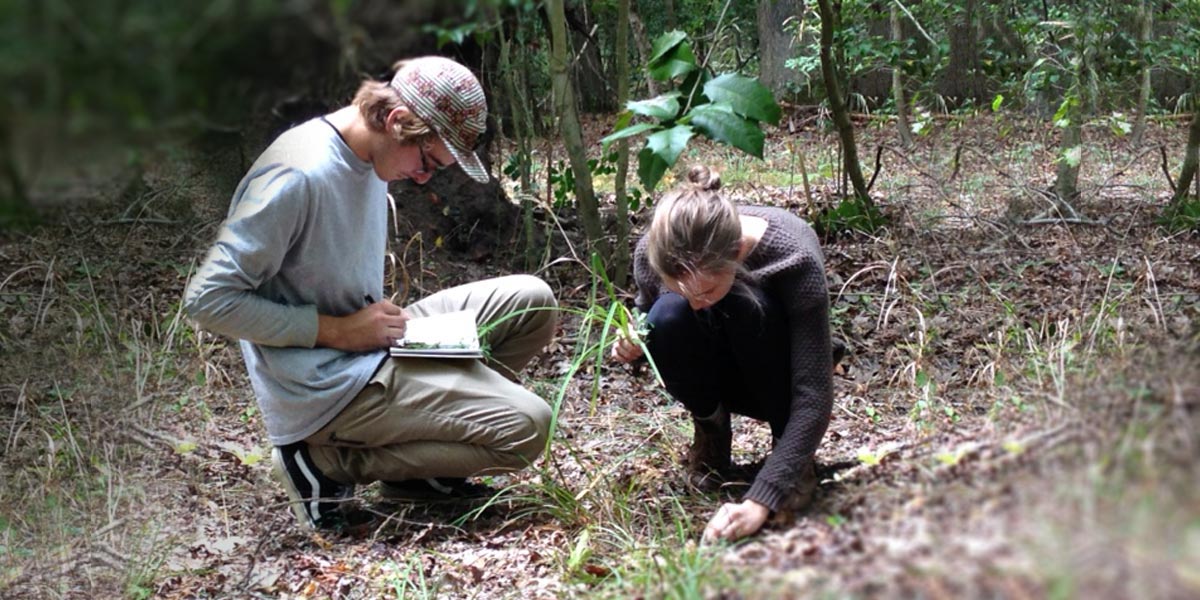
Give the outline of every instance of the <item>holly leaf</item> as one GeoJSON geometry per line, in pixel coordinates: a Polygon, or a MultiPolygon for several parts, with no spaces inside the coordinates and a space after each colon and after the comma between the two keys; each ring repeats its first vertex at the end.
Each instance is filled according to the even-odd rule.
{"type": "MultiPolygon", "coordinates": [[[[682,39],[661,53],[654,52],[655,57],[647,63],[647,68],[652,77],[661,81],[668,81],[676,77],[682,76],[693,71],[698,68],[695,56],[689,44],[682,39]]],[[[677,33],[681,32],[672,32],[662,37],[677,33]]]]}
{"type": "Polygon", "coordinates": [[[647,146],[640,151],[638,155],[639,164],[638,169],[638,173],[639,179],[644,189],[648,192],[652,191],[665,173],[668,167],[665,161],[647,146]]]}
{"type": "Polygon", "coordinates": [[[678,92],[671,92],[648,100],[627,102],[626,108],[633,113],[664,121],[675,119],[678,114],[680,106],[677,99],[682,95],[678,92]]]}
{"type": "Polygon", "coordinates": [[[771,91],[756,79],[749,78],[735,73],[727,73],[704,83],[704,93],[711,101],[728,104],[735,113],[758,121],[777,124],[781,116],[781,111],[771,91]]]}
{"type": "Polygon", "coordinates": [[[675,30],[660,35],[653,43],[649,60],[647,61],[648,65],[653,65],[663,60],[681,44],[686,40],[687,36],[683,31],[675,30]]]}
{"type": "Polygon", "coordinates": [[[658,128],[658,124],[648,123],[640,123],[625,128],[615,132],[601,139],[601,143],[605,148],[614,141],[630,137],[658,128]]]}
{"type": "Polygon", "coordinates": [[[691,127],[684,125],[676,125],[675,127],[654,133],[647,137],[647,148],[663,160],[667,167],[674,165],[680,153],[685,149],[690,138],[694,135],[694,131],[691,127]]]}
{"type": "Polygon", "coordinates": [[[711,103],[695,107],[688,114],[690,124],[699,132],[715,141],[728,144],[756,157],[763,158],[764,135],[757,123],[735,113],[728,105],[721,103],[711,103]]]}

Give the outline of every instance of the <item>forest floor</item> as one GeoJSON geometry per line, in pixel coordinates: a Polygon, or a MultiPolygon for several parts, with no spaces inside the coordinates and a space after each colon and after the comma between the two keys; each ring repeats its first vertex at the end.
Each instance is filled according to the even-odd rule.
{"type": "MultiPolygon", "coordinates": [[[[129,176],[111,162],[79,163],[36,187],[46,222],[32,231],[4,233],[0,249],[0,597],[57,598],[691,597],[1089,597],[1184,598],[1200,593],[1200,236],[1166,231],[1155,221],[1169,193],[1158,164],[1157,143],[1181,152],[1185,130],[1166,120],[1140,150],[1098,128],[1090,131],[1077,209],[1094,224],[1024,223],[1042,211],[1053,175],[1054,137],[1040,126],[1016,124],[1001,135],[991,117],[950,117],[910,150],[885,150],[875,192],[892,220],[884,232],[825,240],[834,329],[853,350],[836,375],[834,417],[818,455],[822,482],[812,508],[736,545],[698,545],[698,535],[722,498],[737,497],[737,487],[710,496],[690,490],[677,460],[690,439],[690,422],[647,375],[616,364],[590,364],[566,378],[585,344],[577,317],[564,318],[557,339],[526,373],[527,383],[549,400],[565,395],[549,456],[527,471],[485,480],[500,492],[488,505],[469,508],[388,504],[369,486],[352,502],[374,520],[348,532],[313,534],[298,529],[270,472],[269,447],[235,343],[193,330],[178,309],[184,284],[216,232],[235,178],[221,152],[176,149],[129,176]]],[[[801,118],[794,134],[771,133],[765,164],[698,143],[680,163],[704,162],[724,171],[725,190],[740,202],[781,205],[806,216],[835,189],[837,164],[832,137],[801,118]],[[802,150],[813,198],[797,175],[802,150]]],[[[410,267],[423,274],[417,293],[508,270],[429,249],[410,267]]],[[[563,260],[540,271],[568,307],[587,308],[592,282],[581,265],[563,260]]],[[[767,427],[735,418],[735,461],[752,464],[768,452],[767,427]]],[[[869,123],[859,129],[866,164],[892,130],[869,123]]],[[[552,256],[569,256],[563,239],[554,240],[552,256]]]]}

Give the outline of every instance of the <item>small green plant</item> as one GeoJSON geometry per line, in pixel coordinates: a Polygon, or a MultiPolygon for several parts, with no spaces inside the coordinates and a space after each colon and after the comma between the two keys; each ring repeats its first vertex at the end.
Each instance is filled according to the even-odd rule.
{"type": "Polygon", "coordinates": [[[579,330],[575,334],[575,354],[563,376],[552,404],[552,421],[547,443],[547,457],[550,457],[550,445],[553,441],[562,404],[573,380],[587,366],[592,366],[594,374],[590,395],[590,413],[594,414],[599,395],[602,368],[611,347],[620,339],[629,340],[640,346],[659,384],[662,385],[661,377],[651,355],[645,345],[645,337],[648,333],[648,327],[643,314],[626,306],[621,302],[598,254],[593,254],[591,264],[592,284],[587,306],[583,308],[566,307],[525,309],[508,313],[480,327],[479,332],[481,338],[499,323],[533,310],[553,310],[578,316],[580,320],[579,330]]]}
{"type": "Polygon", "coordinates": [[[856,231],[872,234],[880,230],[887,222],[877,205],[854,196],[843,198],[836,206],[821,211],[815,214],[812,219],[813,228],[821,235],[828,237],[835,237],[849,232],[856,231]]]}
{"type": "Polygon", "coordinates": [[[1159,219],[1159,223],[1173,233],[1179,233],[1189,231],[1200,232],[1200,198],[1194,197],[1192,199],[1182,201],[1166,211],[1164,215],[1159,219]]]}
{"type": "Polygon", "coordinates": [[[872,406],[869,405],[865,407],[864,411],[873,424],[878,424],[880,420],[881,416],[876,409],[872,406]]]}
{"type": "MultiPolygon", "coordinates": [[[[561,209],[570,205],[575,193],[575,176],[569,164],[560,160],[548,165],[547,179],[550,185],[555,209],[561,209]]],[[[588,159],[587,164],[591,177],[594,181],[600,176],[615,174],[618,160],[617,150],[604,153],[600,158],[588,159]]],[[[510,179],[519,180],[521,170],[520,155],[513,154],[502,170],[510,179]]],[[[637,211],[641,206],[645,197],[642,190],[636,187],[627,189],[627,195],[630,211],[637,211]]]]}
{"type": "Polygon", "coordinates": [[[392,565],[394,572],[391,586],[397,598],[437,598],[442,581],[440,577],[431,579],[427,576],[422,553],[410,557],[403,566],[392,565]]]}

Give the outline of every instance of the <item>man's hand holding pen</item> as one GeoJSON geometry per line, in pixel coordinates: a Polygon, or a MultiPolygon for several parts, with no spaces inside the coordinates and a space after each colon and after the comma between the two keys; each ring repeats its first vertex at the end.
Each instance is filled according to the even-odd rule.
{"type": "Polygon", "coordinates": [[[410,315],[399,306],[386,299],[373,303],[371,296],[366,296],[367,305],[358,311],[342,317],[319,315],[317,346],[328,347],[349,351],[367,351],[390,347],[397,340],[403,338],[410,315]]]}

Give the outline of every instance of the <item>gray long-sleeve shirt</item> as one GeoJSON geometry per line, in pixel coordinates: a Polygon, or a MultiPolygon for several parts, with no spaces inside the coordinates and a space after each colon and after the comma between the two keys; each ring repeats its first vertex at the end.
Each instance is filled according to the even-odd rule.
{"type": "Polygon", "coordinates": [[[265,150],[239,184],[217,239],[187,287],[184,302],[187,314],[206,330],[239,339],[244,359],[272,444],[283,445],[304,439],[328,423],[364,386],[387,354],[382,350],[359,353],[315,347],[319,314],[338,316],[349,314],[382,297],[387,227],[386,183],[377,177],[371,164],[357,157],[333,127],[323,119],[314,119],[285,132],[265,150]]]}

